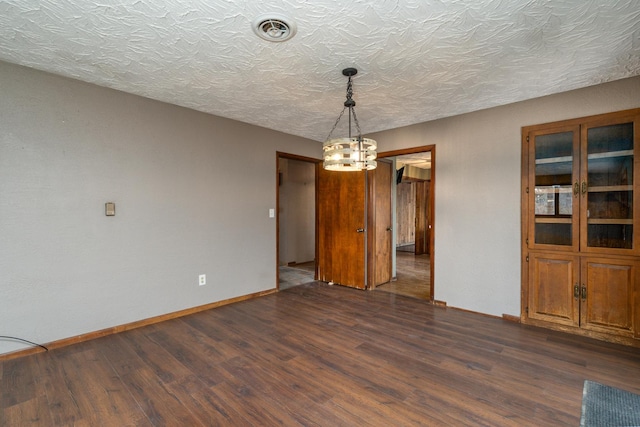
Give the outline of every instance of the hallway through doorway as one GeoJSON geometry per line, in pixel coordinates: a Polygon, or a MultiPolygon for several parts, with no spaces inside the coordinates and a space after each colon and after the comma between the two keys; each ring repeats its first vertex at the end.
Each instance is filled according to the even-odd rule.
{"type": "Polygon", "coordinates": [[[431,283],[430,272],[430,258],[429,254],[416,255],[412,252],[396,250],[397,280],[376,287],[376,291],[382,291],[411,297],[419,299],[430,300],[430,287],[431,283]]]}

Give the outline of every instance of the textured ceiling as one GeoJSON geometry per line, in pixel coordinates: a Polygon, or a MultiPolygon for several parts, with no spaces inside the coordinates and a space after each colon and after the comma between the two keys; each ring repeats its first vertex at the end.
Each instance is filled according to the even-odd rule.
{"type": "Polygon", "coordinates": [[[351,65],[360,70],[354,81],[354,98],[362,132],[369,133],[597,84],[640,74],[640,0],[406,0],[276,0],[272,1],[234,0],[0,0],[0,60],[20,64],[112,88],[321,141],[326,138],[342,107],[347,82],[340,70],[351,65]],[[270,12],[288,15],[297,25],[297,34],[287,42],[273,43],[260,39],[253,33],[251,23],[257,16],[270,12]]]}

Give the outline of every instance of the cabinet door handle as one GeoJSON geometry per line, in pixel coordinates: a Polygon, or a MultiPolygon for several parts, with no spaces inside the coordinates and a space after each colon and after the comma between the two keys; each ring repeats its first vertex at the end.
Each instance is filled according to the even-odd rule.
{"type": "Polygon", "coordinates": [[[365,232],[364,231],[364,228],[358,228],[356,231],[356,232],[361,233],[365,232]]]}
{"type": "Polygon", "coordinates": [[[587,297],[587,289],[585,285],[583,283],[582,288],[582,300],[585,301],[587,297]]]}
{"type": "Polygon", "coordinates": [[[576,283],[574,286],[574,297],[576,300],[580,298],[580,288],[578,284],[576,283]]]}
{"type": "Polygon", "coordinates": [[[580,186],[578,182],[576,181],[574,184],[573,192],[574,196],[578,196],[580,191],[580,186]]]}
{"type": "Polygon", "coordinates": [[[588,182],[584,181],[582,183],[582,193],[584,196],[587,192],[587,183],[588,182]]]}

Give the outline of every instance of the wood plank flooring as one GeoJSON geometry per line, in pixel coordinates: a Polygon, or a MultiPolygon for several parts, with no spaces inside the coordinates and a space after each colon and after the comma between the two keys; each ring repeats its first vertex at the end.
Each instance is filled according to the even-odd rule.
{"type": "Polygon", "coordinates": [[[376,287],[376,290],[427,300],[430,300],[430,288],[431,284],[430,269],[430,257],[428,254],[416,255],[410,252],[396,250],[396,272],[397,279],[386,284],[376,287]]]}
{"type": "Polygon", "coordinates": [[[453,309],[433,306],[424,301],[382,292],[370,292],[312,282],[274,294],[32,356],[0,362],[0,426],[212,426],[216,425],[427,426],[578,426],[580,417],[583,381],[587,379],[640,393],[640,350],[537,328],[453,309]]]}

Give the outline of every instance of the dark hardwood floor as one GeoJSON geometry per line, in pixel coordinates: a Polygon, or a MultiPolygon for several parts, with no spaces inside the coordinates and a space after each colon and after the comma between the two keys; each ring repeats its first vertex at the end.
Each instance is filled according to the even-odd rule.
{"type": "Polygon", "coordinates": [[[430,268],[430,258],[429,254],[416,255],[411,252],[396,250],[396,280],[390,282],[374,288],[379,291],[388,292],[420,299],[430,300],[430,289],[431,285],[430,268]]]}
{"type": "Polygon", "coordinates": [[[638,393],[640,389],[640,350],[540,329],[449,308],[433,306],[424,301],[387,293],[362,291],[315,282],[259,298],[31,356],[0,362],[0,424],[4,426],[165,426],[257,425],[388,426],[429,425],[518,426],[578,426],[580,418],[583,381],[588,379],[638,393]]]}

